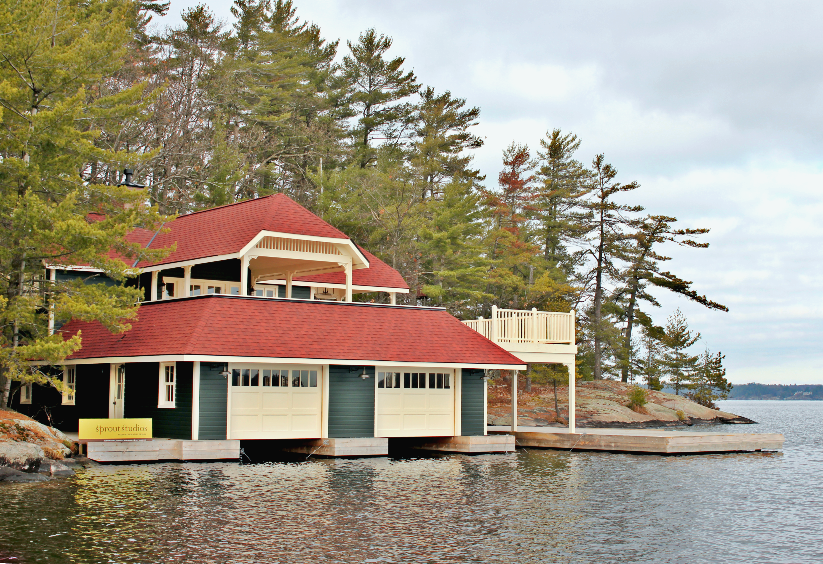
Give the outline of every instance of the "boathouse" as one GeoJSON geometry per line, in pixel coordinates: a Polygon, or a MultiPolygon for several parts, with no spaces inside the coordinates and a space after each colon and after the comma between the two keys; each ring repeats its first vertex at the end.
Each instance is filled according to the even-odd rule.
{"type": "MultiPolygon", "coordinates": [[[[564,362],[574,370],[574,315],[494,309],[493,319],[461,322],[441,308],[396,305],[396,294],[410,291],[399,272],[357,245],[343,233],[281,193],[178,217],[156,232],[136,228],[128,238],[151,248],[177,247],[168,257],[156,263],[140,263],[141,274],[129,282],[143,289],[143,302],[130,331],[112,335],[101,324],[72,321],[56,329],[67,338],[82,330],[82,348],[67,359],[63,377],[68,391],[61,396],[52,389],[27,386],[14,403],[20,411],[47,417],[65,431],[76,431],[79,418],[152,418],[155,438],[177,441],[176,446],[144,447],[189,454],[195,458],[238,450],[240,440],[279,441],[271,446],[332,455],[386,454],[389,438],[420,438],[430,448],[462,452],[513,451],[512,437],[486,436],[486,371],[490,369],[523,370],[528,362],[564,362]],[[386,304],[353,302],[354,294],[387,293],[386,304]],[[562,343],[548,341],[563,332],[562,343]],[[522,351],[517,357],[502,347],[522,351]]],[[[46,265],[52,279],[83,277],[92,282],[114,283],[85,266],[46,265]]]]}

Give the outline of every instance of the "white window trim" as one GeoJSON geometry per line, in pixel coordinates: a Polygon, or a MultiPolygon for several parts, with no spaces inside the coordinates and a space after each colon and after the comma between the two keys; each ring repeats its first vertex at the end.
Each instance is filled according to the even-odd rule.
{"type": "Polygon", "coordinates": [[[28,383],[22,385],[20,389],[20,405],[29,405],[32,403],[33,389],[33,383],[28,383]],[[26,395],[26,389],[28,392],[26,395]]]}
{"type": "Polygon", "coordinates": [[[428,390],[436,392],[447,392],[456,390],[455,385],[456,369],[452,368],[448,368],[427,366],[399,366],[384,365],[375,367],[375,390],[380,390],[382,394],[386,391],[411,390],[428,390]],[[400,372],[401,386],[398,388],[379,388],[379,372],[400,372]],[[426,373],[425,382],[424,388],[405,388],[404,373],[416,373],[426,373]],[[449,388],[433,388],[429,387],[429,372],[449,374],[449,388]]]}
{"type": "Polygon", "coordinates": [[[64,368],[63,375],[63,382],[64,390],[62,396],[62,405],[75,405],[76,395],[76,367],[72,366],[64,368]],[[73,383],[69,383],[69,374],[71,373],[75,379],[73,383]]]}
{"type": "MultiPolygon", "coordinates": [[[[207,287],[210,286],[220,287],[220,295],[240,295],[240,293],[236,294],[230,294],[232,286],[237,287],[239,293],[241,285],[240,282],[224,281],[204,279],[196,279],[192,278],[190,281],[190,286],[201,286],[201,295],[206,295],[207,287]]],[[[174,284],[174,297],[167,297],[164,290],[161,299],[165,300],[178,298],[182,297],[184,288],[184,278],[162,276],[162,284],[174,284]]]]}
{"type": "Polygon", "coordinates": [[[177,394],[176,390],[177,378],[176,362],[165,362],[159,364],[159,379],[158,402],[158,408],[175,408],[177,394]],[[173,367],[173,397],[172,401],[166,400],[166,393],[165,370],[169,366],[173,367]]]}

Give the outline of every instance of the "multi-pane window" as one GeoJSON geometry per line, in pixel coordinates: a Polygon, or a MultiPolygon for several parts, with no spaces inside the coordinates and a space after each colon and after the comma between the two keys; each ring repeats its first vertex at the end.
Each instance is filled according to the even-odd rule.
{"type": "Polygon", "coordinates": [[[32,383],[28,383],[21,386],[20,392],[20,404],[32,404],[33,385],[32,383]]]}
{"type": "Polygon", "coordinates": [[[64,370],[63,379],[63,386],[62,405],[75,405],[76,381],[76,367],[70,366],[64,370]]]}
{"type": "Polygon", "coordinates": [[[176,363],[160,363],[160,383],[158,407],[165,408],[175,408],[176,382],[176,363]]]}
{"type": "Polygon", "coordinates": [[[379,371],[377,374],[377,388],[384,388],[423,389],[451,389],[450,382],[451,374],[446,372],[445,373],[407,372],[385,372],[379,371]]]}
{"type": "Polygon", "coordinates": [[[378,376],[377,380],[378,384],[378,388],[401,388],[401,374],[398,372],[378,372],[378,376]]]}
{"type": "Polygon", "coordinates": [[[314,369],[301,369],[269,368],[232,368],[232,386],[239,387],[261,387],[270,388],[277,387],[284,388],[288,387],[295,388],[312,388],[318,386],[318,371],[314,369]]]}

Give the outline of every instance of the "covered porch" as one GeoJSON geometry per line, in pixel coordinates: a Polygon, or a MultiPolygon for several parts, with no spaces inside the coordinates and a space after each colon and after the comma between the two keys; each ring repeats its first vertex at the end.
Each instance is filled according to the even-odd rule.
{"type": "MultiPolygon", "coordinates": [[[[487,319],[465,320],[463,323],[523,361],[529,364],[562,364],[567,367],[569,376],[569,391],[568,428],[571,433],[575,433],[575,361],[577,350],[575,343],[575,312],[546,312],[535,309],[527,310],[502,309],[492,305],[492,316],[487,319]]],[[[511,431],[514,435],[517,428],[517,371],[514,371],[511,388],[511,414],[512,420],[511,431]]]]}

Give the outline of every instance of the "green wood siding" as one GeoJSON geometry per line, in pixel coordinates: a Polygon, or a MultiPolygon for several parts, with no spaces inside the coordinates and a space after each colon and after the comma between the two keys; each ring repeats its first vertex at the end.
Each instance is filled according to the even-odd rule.
{"type": "MultiPolygon", "coordinates": [[[[12,408],[44,424],[53,426],[65,432],[78,432],[78,418],[108,418],[109,392],[109,383],[110,377],[109,364],[95,364],[93,365],[76,365],[77,372],[75,405],[62,405],[62,394],[50,386],[34,385],[32,393],[32,404],[19,404],[19,392],[15,393],[12,399],[12,408]]],[[[55,370],[53,374],[62,378],[62,370],[55,370]]]]}
{"type": "Polygon", "coordinates": [[[158,408],[159,390],[159,363],[127,363],[125,367],[124,414],[125,418],[152,418],[153,437],[180,439],[191,439],[192,395],[192,362],[176,362],[176,373],[175,408],[158,408]]]}
{"type": "Polygon", "coordinates": [[[200,372],[200,401],[199,432],[198,439],[203,440],[225,440],[227,436],[227,413],[228,389],[227,378],[219,374],[227,367],[222,363],[210,363],[202,362],[200,372]]]}
{"type": "Polygon", "coordinates": [[[364,367],[334,366],[329,366],[329,403],[328,426],[329,438],[374,437],[375,381],[375,367],[367,367],[366,371],[372,377],[363,381],[359,376],[362,372],[364,367]]]}
{"type": "Polygon", "coordinates": [[[461,396],[461,436],[480,436],[484,435],[486,424],[484,417],[484,386],[485,382],[482,378],[484,371],[480,369],[462,369],[461,396]]]}

